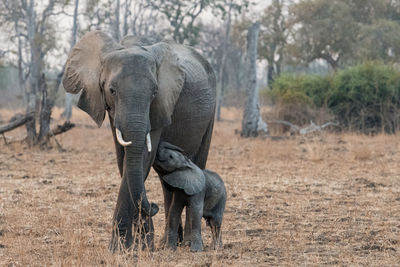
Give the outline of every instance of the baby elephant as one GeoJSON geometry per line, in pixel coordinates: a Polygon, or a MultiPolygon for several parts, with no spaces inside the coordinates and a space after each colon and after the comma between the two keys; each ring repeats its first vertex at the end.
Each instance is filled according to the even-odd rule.
{"type": "Polygon", "coordinates": [[[154,165],[156,170],[162,178],[162,181],[167,189],[173,193],[172,202],[168,211],[167,232],[167,246],[175,250],[177,245],[177,234],[183,208],[186,206],[186,215],[190,219],[185,221],[191,225],[185,225],[185,239],[190,241],[191,251],[202,251],[203,247],[201,232],[201,218],[204,217],[211,229],[213,239],[212,248],[222,247],[221,236],[221,226],[226,200],[226,190],[223,181],[217,173],[207,170],[202,170],[186,157],[182,153],[182,149],[166,142],[161,142],[158,147],[157,155],[154,165]]]}

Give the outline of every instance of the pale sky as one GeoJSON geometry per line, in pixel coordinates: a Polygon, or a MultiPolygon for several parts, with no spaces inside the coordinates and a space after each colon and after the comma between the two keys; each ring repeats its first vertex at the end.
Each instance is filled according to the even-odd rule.
{"type": "MultiPolygon", "coordinates": [[[[61,48],[55,49],[48,55],[48,61],[50,65],[50,69],[52,67],[60,68],[67,58],[67,54],[69,49],[69,42],[71,33],[72,23],[72,17],[68,17],[64,15],[58,15],[57,17],[53,17],[53,20],[57,26],[56,30],[60,33],[58,37],[58,46],[61,48]]],[[[270,4],[270,0],[252,0],[255,4],[251,9],[249,16],[255,20],[257,20],[262,13],[261,11],[270,4]]],[[[10,34],[7,30],[1,29],[0,36],[0,50],[6,51],[9,50],[16,50],[15,46],[10,40],[10,34]]],[[[217,23],[222,23],[219,19],[215,18],[210,11],[203,13],[201,19],[206,23],[211,21],[217,23]]],[[[48,0],[37,0],[36,2],[39,8],[39,13],[41,12],[40,7],[46,5],[48,0]]],[[[73,14],[73,6],[72,8],[73,0],[71,6],[66,9],[67,14],[73,14]]],[[[85,0],[80,0],[80,12],[83,12],[84,4],[85,0]]],[[[5,57],[9,59],[15,56],[11,54],[9,54],[5,57]]],[[[12,33],[12,26],[10,29],[12,33]]]]}

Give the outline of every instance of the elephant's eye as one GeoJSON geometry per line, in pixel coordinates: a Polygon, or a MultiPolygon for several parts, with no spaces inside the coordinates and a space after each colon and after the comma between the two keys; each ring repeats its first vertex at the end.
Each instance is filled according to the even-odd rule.
{"type": "Polygon", "coordinates": [[[111,95],[115,95],[116,93],[115,89],[113,88],[108,89],[110,90],[111,95]]]}

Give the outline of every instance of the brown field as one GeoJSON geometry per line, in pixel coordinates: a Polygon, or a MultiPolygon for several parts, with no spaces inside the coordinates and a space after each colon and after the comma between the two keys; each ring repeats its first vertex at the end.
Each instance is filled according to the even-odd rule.
{"type": "MultiPolygon", "coordinates": [[[[214,252],[208,248],[211,241],[210,231],[204,225],[203,236],[206,251],[199,253],[190,253],[186,247],[180,248],[175,253],[157,248],[154,253],[133,251],[111,255],[107,249],[111,228],[111,221],[117,195],[120,179],[115,160],[111,131],[105,125],[100,129],[84,125],[95,126],[88,117],[75,109],[73,117],[78,127],[58,137],[58,141],[66,151],[62,152],[55,148],[48,151],[29,149],[17,142],[6,146],[0,137],[0,266],[48,265],[79,266],[117,265],[162,266],[260,266],[337,265],[400,266],[400,137],[381,135],[373,137],[346,134],[342,135],[330,134],[315,135],[310,137],[292,137],[278,141],[269,139],[243,139],[233,133],[240,128],[240,114],[237,110],[225,110],[223,114],[225,120],[216,124],[207,168],[217,171],[225,181],[228,193],[227,205],[223,226],[223,249],[214,252]]],[[[164,223],[162,192],[157,176],[152,172],[146,183],[149,200],[160,204],[160,212],[154,217],[156,233],[156,245],[160,239],[164,223]]],[[[13,140],[23,139],[25,132],[23,128],[5,134],[13,140]]],[[[0,110],[3,121],[12,115],[10,111],[0,110]]],[[[59,118],[57,109],[54,117],[59,118]]]]}

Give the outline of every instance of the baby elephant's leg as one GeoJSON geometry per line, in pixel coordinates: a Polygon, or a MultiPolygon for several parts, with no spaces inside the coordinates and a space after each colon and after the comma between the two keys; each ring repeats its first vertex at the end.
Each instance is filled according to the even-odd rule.
{"type": "Polygon", "coordinates": [[[212,235],[212,249],[217,249],[222,247],[222,237],[221,226],[221,222],[219,222],[213,219],[210,219],[209,222],[208,222],[211,229],[212,235]]]}
{"type": "Polygon", "coordinates": [[[203,245],[201,233],[201,221],[203,214],[203,202],[204,196],[203,198],[198,200],[190,201],[189,208],[188,207],[189,212],[188,212],[192,228],[190,233],[191,235],[191,239],[190,250],[194,252],[201,251],[203,250],[203,245]]]}
{"type": "Polygon", "coordinates": [[[178,201],[180,200],[174,195],[170,208],[168,215],[168,225],[167,242],[167,246],[175,251],[177,246],[178,231],[179,225],[181,221],[181,214],[184,206],[182,201],[178,201]]]}
{"type": "Polygon", "coordinates": [[[186,246],[190,246],[191,242],[191,231],[192,227],[189,213],[189,209],[190,208],[186,207],[186,217],[185,221],[184,232],[183,245],[186,246]]]}

